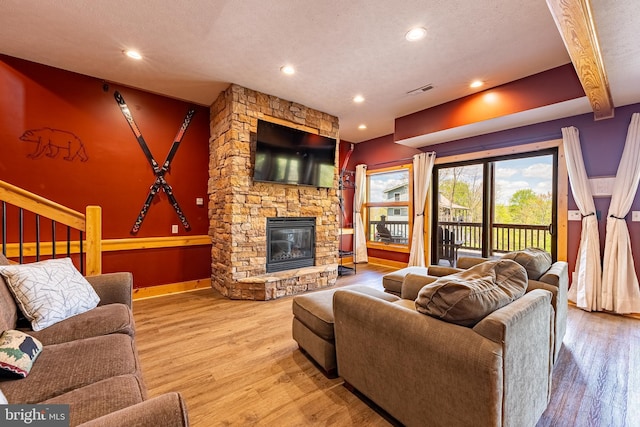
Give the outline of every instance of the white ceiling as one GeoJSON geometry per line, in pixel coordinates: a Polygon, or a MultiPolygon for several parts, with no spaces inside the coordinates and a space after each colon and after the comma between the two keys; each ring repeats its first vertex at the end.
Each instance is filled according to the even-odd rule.
{"type": "MultiPolygon", "coordinates": [[[[231,82],[339,116],[342,139],[357,142],[393,133],[395,118],[474,93],[467,85],[474,79],[482,79],[491,87],[568,63],[570,59],[544,0],[134,0],[1,0],[0,5],[0,53],[21,58],[208,106],[231,82]],[[409,44],[403,37],[406,31],[417,24],[428,30],[427,39],[409,44]],[[121,51],[133,47],[145,55],[142,61],[129,60],[121,51]],[[285,64],[293,64],[298,71],[292,76],[283,76],[278,69],[285,64]],[[429,83],[435,88],[417,96],[405,93],[429,83]],[[352,97],[361,93],[367,100],[362,104],[353,104],[352,97]],[[368,130],[356,129],[363,122],[368,130]]],[[[640,11],[635,0],[592,0],[605,65],[616,107],[640,101],[640,59],[640,45],[635,34],[640,25],[640,11]]]]}

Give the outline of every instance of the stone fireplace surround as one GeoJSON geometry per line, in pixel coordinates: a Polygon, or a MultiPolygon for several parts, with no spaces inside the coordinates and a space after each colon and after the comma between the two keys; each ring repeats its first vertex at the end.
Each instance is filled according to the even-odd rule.
{"type": "Polygon", "coordinates": [[[209,144],[209,232],[212,242],[212,286],[230,299],[267,300],[333,285],[337,278],[338,242],[338,228],[337,167],[332,188],[327,189],[259,182],[254,183],[252,179],[253,164],[255,156],[255,137],[258,119],[271,121],[338,139],[338,118],[304,106],[233,84],[219,96],[210,109],[210,122],[211,136],[209,144]],[[315,254],[315,266],[266,274],[266,221],[268,217],[316,217],[315,254]]]}

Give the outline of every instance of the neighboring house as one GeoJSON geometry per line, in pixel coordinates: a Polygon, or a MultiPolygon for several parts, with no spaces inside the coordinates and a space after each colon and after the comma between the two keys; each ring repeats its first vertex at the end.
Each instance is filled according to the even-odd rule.
{"type": "MultiPolygon", "coordinates": [[[[385,201],[409,201],[408,187],[408,183],[403,183],[382,191],[385,196],[385,201]]],[[[408,221],[408,207],[387,207],[387,222],[404,222],[408,221]]]]}
{"type": "Polygon", "coordinates": [[[469,221],[469,212],[470,208],[454,203],[440,193],[439,194],[439,215],[438,217],[439,221],[469,221]]]}

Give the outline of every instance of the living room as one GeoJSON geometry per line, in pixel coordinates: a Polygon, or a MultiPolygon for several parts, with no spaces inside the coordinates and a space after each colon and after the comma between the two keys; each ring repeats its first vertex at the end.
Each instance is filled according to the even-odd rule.
{"type": "MultiPolygon", "coordinates": [[[[367,164],[369,171],[404,165],[416,154],[434,151],[437,159],[509,149],[562,139],[562,127],[578,127],[588,177],[615,177],[631,118],[640,108],[640,96],[635,88],[615,84],[623,79],[609,68],[615,112],[612,118],[596,120],[585,91],[546,6],[542,5],[562,52],[559,62],[538,64],[537,71],[504,81],[487,77],[488,88],[458,90],[456,96],[436,102],[411,95],[412,107],[404,106],[401,113],[383,120],[370,115],[367,131],[355,129],[364,119],[351,99],[357,88],[341,95],[347,101],[333,110],[318,108],[319,101],[303,102],[297,93],[274,90],[269,81],[278,77],[265,70],[262,86],[254,86],[237,70],[238,80],[195,79],[188,82],[166,73],[153,79],[156,86],[145,84],[145,72],[153,73],[158,64],[143,58],[141,67],[124,56],[119,46],[112,61],[113,69],[131,73],[130,80],[119,80],[102,71],[83,72],[45,57],[31,57],[5,45],[0,48],[0,100],[1,180],[82,213],[89,206],[100,206],[102,213],[101,273],[128,271],[134,276],[134,309],[144,372],[163,368],[154,364],[157,347],[170,345],[164,338],[154,343],[154,335],[170,335],[197,347],[223,333],[228,347],[215,354],[228,360],[209,362],[237,370],[239,376],[252,376],[251,366],[233,367],[234,345],[254,347],[256,361],[249,356],[241,362],[275,370],[261,359],[273,357],[284,362],[282,382],[299,375],[308,377],[300,385],[316,392],[339,383],[330,381],[294,347],[290,334],[290,293],[272,294],[289,302],[287,310],[282,301],[235,301],[270,299],[241,280],[261,274],[264,249],[257,249],[265,217],[317,217],[317,231],[325,236],[316,240],[319,266],[339,264],[338,245],[350,243],[350,238],[337,239],[341,227],[353,224],[353,189],[343,191],[345,220],[341,225],[338,186],[340,171],[354,171],[357,164],[367,164]],[[338,140],[334,187],[328,190],[252,182],[256,119],[264,119],[316,132],[338,140]],[[120,93],[157,163],[163,162],[189,109],[195,110],[165,177],[183,216],[163,190],[147,205],[150,187],[157,178],[114,94],[120,93]],[[510,97],[512,107],[498,116],[511,118],[555,104],[571,105],[570,113],[482,130],[476,128],[493,122],[491,109],[472,110],[482,96],[492,91],[510,97]],[[149,314],[172,317],[184,327],[199,320],[181,313],[208,313],[206,292],[215,292],[215,307],[225,315],[206,319],[218,323],[192,336],[149,314]],[[242,323],[254,324],[263,336],[259,342],[242,323]],[[192,93],[189,97],[167,93],[182,85],[192,93]],[[148,208],[138,231],[131,233],[144,205],[148,208]],[[282,340],[276,347],[288,356],[270,353],[271,343],[282,340]],[[209,102],[199,100],[207,84],[207,94],[216,92],[209,102]],[[234,320],[233,304],[244,304],[234,320]],[[220,118],[226,108],[234,118],[220,118]],[[274,324],[273,336],[265,325],[274,324]],[[70,137],[76,145],[66,147],[70,137]],[[422,138],[442,138],[425,142],[422,138]]],[[[220,371],[188,374],[189,381],[202,383],[186,393],[193,424],[221,423],[278,424],[289,415],[275,411],[264,419],[262,410],[244,411],[253,399],[259,405],[277,405],[274,400],[263,400],[275,378],[266,377],[246,395],[231,385],[239,377],[219,379],[220,371]],[[217,406],[206,407],[204,399],[193,398],[211,391],[205,384],[215,382],[216,393],[225,394],[225,387],[237,394],[234,405],[245,421],[229,414],[216,419],[217,406]]],[[[407,265],[410,250],[368,241],[369,266],[358,264],[355,276],[337,278],[337,272],[319,272],[312,286],[302,285],[301,291],[350,283],[369,283],[379,287],[381,274],[407,265]]],[[[568,261],[570,271],[574,271],[581,237],[581,222],[565,219],[556,257],[568,261]]],[[[341,392],[334,398],[353,404],[357,415],[334,424],[387,423],[352,394],[341,392]]],[[[183,387],[186,383],[174,374],[182,368],[173,366],[165,382],[156,371],[148,380],[153,395],[183,387]]],[[[11,259],[23,258],[18,246],[17,213],[9,207],[7,256],[11,259]]],[[[611,197],[594,198],[602,247],[611,197]]],[[[633,260],[638,260],[640,225],[627,217],[633,260]]],[[[560,216],[579,209],[569,188],[560,216]]],[[[313,423],[313,405],[303,407],[308,418],[294,418],[293,424],[313,423]]],[[[18,5],[5,5],[16,20],[24,19],[28,11],[17,12],[18,5]]],[[[328,407],[321,407],[318,422],[331,423],[328,407]]],[[[605,63],[624,60],[604,49],[605,63]]],[[[365,104],[377,102],[375,93],[365,94],[365,104]]],[[[34,249],[24,255],[25,263],[35,260],[34,249]]],[[[205,364],[207,353],[190,355],[205,364]]],[[[640,200],[636,193],[631,210],[638,210],[640,200]]],[[[618,12],[639,19],[621,5],[618,12]]],[[[76,262],[81,251],[74,248],[70,254],[76,262]]],[[[415,87],[431,82],[414,78],[415,87]]],[[[602,44],[612,43],[612,36],[604,35],[602,44]]],[[[32,224],[34,219],[26,213],[25,223],[32,224]]],[[[294,399],[312,399],[303,393],[294,399]]],[[[403,52],[409,59],[416,51],[403,52]]],[[[81,39],[82,28],[73,33],[81,39]]],[[[260,68],[247,60],[245,66],[260,68]]]]}

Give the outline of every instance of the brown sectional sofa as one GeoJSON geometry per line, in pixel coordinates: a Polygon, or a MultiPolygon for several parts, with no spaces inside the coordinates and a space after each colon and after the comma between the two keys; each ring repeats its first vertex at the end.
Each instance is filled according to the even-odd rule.
{"type": "MultiPolygon", "coordinates": [[[[529,278],[527,292],[536,289],[543,289],[552,293],[551,303],[554,310],[554,364],[558,357],[566,331],[568,303],[568,287],[569,283],[567,262],[561,261],[556,261],[545,271],[535,275],[536,279],[529,278]]],[[[418,275],[436,278],[460,272],[488,260],[487,258],[473,257],[460,257],[457,261],[457,267],[438,266],[420,267],[409,267],[386,274],[383,278],[383,286],[387,292],[393,295],[401,296],[403,281],[408,274],[418,275]]]]}
{"type": "Polygon", "coordinates": [[[546,408],[550,397],[553,364],[554,326],[551,292],[543,289],[527,290],[528,278],[524,268],[511,260],[501,260],[483,264],[439,280],[415,268],[404,274],[399,297],[364,285],[354,285],[296,296],[293,301],[293,337],[304,351],[326,371],[337,366],[337,375],[403,424],[409,426],[534,426],[546,408]]]}
{"type": "MultiPolygon", "coordinates": [[[[144,384],[134,338],[135,328],[131,308],[132,300],[132,275],[128,273],[112,273],[87,278],[100,298],[98,307],[55,324],[39,331],[33,331],[26,325],[19,325],[19,310],[2,276],[0,276],[0,331],[19,329],[42,342],[43,348],[26,378],[18,379],[0,377],[0,389],[10,404],[70,404],[70,426],[188,426],[186,405],[178,393],[170,393],[149,399],[144,384]]],[[[7,259],[0,254],[0,265],[8,265],[7,259]]]]}

